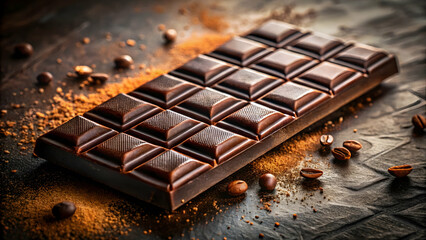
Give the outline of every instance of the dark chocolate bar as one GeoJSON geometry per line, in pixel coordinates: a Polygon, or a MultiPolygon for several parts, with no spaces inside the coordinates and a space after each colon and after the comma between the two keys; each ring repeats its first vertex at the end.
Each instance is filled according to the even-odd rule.
{"type": "Polygon", "coordinates": [[[206,55],[201,55],[172,71],[148,82],[129,93],[119,94],[81,116],[76,117],[37,139],[35,150],[36,155],[145,201],[167,209],[175,209],[297,133],[378,85],[382,81],[398,72],[397,60],[394,56],[380,49],[335,38],[301,29],[279,21],[270,21],[241,37],[236,37],[206,55]]]}

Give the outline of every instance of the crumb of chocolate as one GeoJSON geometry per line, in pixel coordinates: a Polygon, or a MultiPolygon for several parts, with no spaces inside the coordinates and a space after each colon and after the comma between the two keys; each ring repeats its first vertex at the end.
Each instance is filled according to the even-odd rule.
{"type": "Polygon", "coordinates": [[[91,40],[89,39],[91,38],[85,37],[82,39],[82,43],[85,44],[89,44],[91,40]]]}
{"type": "Polygon", "coordinates": [[[128,39],[126,42],[127,45],[130,46],[135,46],[136,45],[136,41],[132,39],[128,39]]]}

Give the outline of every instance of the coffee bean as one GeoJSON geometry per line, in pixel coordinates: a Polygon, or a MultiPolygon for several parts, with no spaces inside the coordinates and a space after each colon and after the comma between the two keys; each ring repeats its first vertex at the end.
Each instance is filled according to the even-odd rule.
{"type": "Polygon", "coordinates": [[[168,30],[164,32],[163,36],[166,41],[169,42],[174,42],[176,40],[177,36],[177,31],[174,29],[168,29],[168,30]]]}
{"type": "Polygon", "coordinates": [[[313,179],[315,179],[323,175],[323,171],[317,169],[309,168],[304,168],[300,170],[300,175],[306,178],[313,179]]]}
{"type": "Polygon", "coordinates": [[[334,139],[332,135],[323,135],[320,137],[320,141],[321,145],[325,146],[329,146],[333,143],[334,139]]]}
{"type": "Polygon", "coordinates": [[[134,63],[132,57],[128,55],[123,55],[114,59],[114,61],[116,68],[124,68],[122,69],[128,68],[134,63]]]}
{"type": "Polygon", "coordinates": [[[94,81],[98,81],[102,83],[107,81],[109,79],[109,75],[104,73],[94,73],[90,75],[92,76],[91,77],[94,81]]]}
{"type": "Polygon", "coordinates": [[[244,194],[248,188],[248,186],[246,182],[242,180],[237,180],[230,183],[227,188],[228,194],[232,196],[238,196],[244,194]]]}
{"type": "Polygon", "coordinates": [[[33,48],[31,44],[27,43],[22,43],[14,46],[14,54],[16,57],[20,57],[23,58],[31,56],[33,53],[33,48]]]}
{"type": "Polygon", "coordinates": [[[64,201],[57,204],[52,208],[52,212],[54,216],[58,219],[64,219],[70,217],[75,213],[76,209],[76,207],[73,202],[68,201],[64,201]]]}
{"type": "Polygon", "coordinates": [[[93,70],[93,69],[87,66],[81,65],[79,66],[75,66],[74,69],[76,73],[79,77],[87,77],[92,74],[93,70]]]}
{"type": "Polygon", "coordinates": [[[347,149],[352,152],[355,152],[361,149],[362,148],[362,144],[359,142],[355,140],[347,140],[343,142],[343,147],[345,147],[347,149]]]}
{"type": "Polygon", "coordinates": [[[422,130],[426,128],[426,117],[425,117],[421,115],[417,114],[412,117],[412,123],[416,129],[422,130]]]}
{"type": "Polygon", "coordinates": [[[53,77],[51,73],[49,72],[44,72],[40,73],[37,77],[37,82],[42,85],[46,85],[50,83],[53,79],[53,77]]]}
{"type": "Polygon", "coordinates": [[[267,173],[265,174],[263,174],[259,179],[259,184],[262,190],[267,191],[273,191],[275,188],[277,183],[277,179],[276,178],[273,174],[267,173]]]}
{"type": "Polygon", "coordinates": [[[349,160],[351,156],[351,152],[346,148],[342,147],[336,147],[338,148],[333,148],[332,151],[333,156],[338,160],[349,160]]]}
{"type": "Polygon", "coordinates": [[[399,166],[394,166],[388,169],[388,172],[392,175],[398,178],[404,177],[408,175],[413,169],[412,166],[408,165],[401,165],[399,166]]]}

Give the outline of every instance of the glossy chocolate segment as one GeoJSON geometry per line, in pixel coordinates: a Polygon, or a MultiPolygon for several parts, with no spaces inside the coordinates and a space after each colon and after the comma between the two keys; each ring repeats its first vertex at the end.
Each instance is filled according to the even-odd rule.
{"type": "Polygon", "coordinates": [[[257,101],[259,103],[287,114],[297,116],[299,117],[318,106],[324,101],[330,97],[326,94],[321,92],[302,85],[297,84],[293,82],[287,82],[272,91],[257,101]]]}
{"type": "Polygon", "coordinates": [[[384,61],[388,59],[388,55],[383,51],[379,49],[370,46],[359,44],[358,44],[346,49],[340,53],[330,60],[332,62],[346,66],[357,70],[366,73],[372,72],[374,66],[379,64],[384,61]]]}
{"type": "Polygon", "coordinates": [[[255,143],[254,141],[242,136],[214,126],[209,126],[193,136],[174,149],[194,158],[206,162],[213,166],[220,164],[244,150],[255,143]]]}
{"type": "Polygon", "coordinates": [[[165,109],[171,108],[180,102],[196,92],[201,90],[201,88],[195,85],[172,76],[167,74],[156,78],[144,84],[129,94],[130,95],[138,98],[155,104],[165,109]]]}
{"type": "Polygon", "coordinates": [[[327,59],[331,57],[340,51],[345,47],[344,43],[340,40],[330,36],[322,34],[315,33],[309,34],[297,40],[285,48],[303,54],[313,57],[322,61],[327,59]]]}
{"type": "Polygon", "coordinates": [[[337,94],[341,91],[349,87],[356,81],[360,80],[363,76],[362,74],[351,69],[342,66],[327,62],[324,62],[309,70],[298,77],[293,81],[332,94],[337,94]]]}
{"type": "Polygon", "coordinates": [[[128,172],[155,156],[164,151],[164,149],[156,146],[124,133],[120,133],[97,146],[86,153],[84,156],[93,161],[111,168],[116,169],[122,172],[128,172]]]}
{"type": "Polygon", "coordinates": [[[218,123],[217,122],[217,126],[234,132],[253,139],[258,141],[269,135],[280,128],[292,121],[293,117],[276,111],[272,109],[266,107],[255,103],[250,103],[250,104],[239,110],[218,123]]]}
{"type": "Polygon", "coordinates": [[[126,132],[137,137],[161,146],[167,148],[171,148],[193,135],[207,126],[208,125],[200,122],[178,113],[174,112],[170,110],[166,110],[144,121],[140,124],[126,132]]]}
{"type": "Polygon", "coordinates": [[[212,168],[210,165],[196,160],[177,152],[172,150],[169,150],[142,165],[140,168],[137,169],[131,174],[137,177],[143,174],[148,174],[153,176],[157,178],[161,181],[166,182],[169,186],[167,191],[172,191],[198,176],[202,173],[212,168]]]}
{"type": "Polygon", "coordinates": [[[210,57],[201,55],[196,58],[190,61],[178,68],[170,72],[169,74],[176,76],[189,81],[193,82],[202,86],[210,86],[238,69],[226,63],[210,57]]]}
{"type": "Polygon", "coordinates": [[[212,124],[220,120],[224,117],[237,110],[244,106],[246,103],[236,98],[226,94],[220,92],[213,89],[206,88],[190,97],[188,99],[172,109],[173,110],[196,119],[207,123],[212,124]]]}
{"type": "Polygon", "coordinates": [[[162,111],[162,110],[156,106],[133,97],[122,93],[112,98],[98,106],[88,112],[86,112],[83,116],[99,123],[115,129],[119,131],[124,131],[146,119],[162,111]]]}
{"type": "Polygon", "coordinates": [[[294,26],[280,21],[274,20],[270,20],[265,23],[258,28],[251,32],[244,37],[266,44],[270,46],[279,48],[284,46],[294,40],[302,36],[304,34],[300,30],[294,26]]]}
{"type": "MultiPolygon", "coordinates": [[[[40,137],[37,142],[39,145],[40,141],[39,140],[43,140],[49,142],[49,144],[53,144],[66,149],[75,153],[83,152],[89,149],[111,137],[118,133],[113,130],[98,124],[92,121],[81,116],[77,116],[72,119],[51,131],[44,135],[40,137]]],[[[36,147],[35,152],[37,155],[37,149],[42,147],[40,145],[36,147]]]]}
{"type": "Polygon", "coordinates": [[[286,50],[280,49],[262,58],[249,67],[251,68],[272,75],[285,79],[289,80],[293,78],[304,71],[318,64],[318,60],[314,60],[310,57],[306,56],[286,50]]]}
{"type": "Polygon", "coordinates": [[[241,66],[247,66],[253,62],[266,54],[272,50],[266,48],[267,46],[263,44],[247,39],[239,37],[234,37],[234,38],[222,45],[212,52],[207,55],[241,66]]]}
{"type": "Polygon", "coordinates": [[[215,84],[214,88],[230,94],[243,99],[252,101],[256,99],[282,83],[283,81],[267,75],[261,73],[247,68],[243,68],[232,74],[216,85],[215,84]]]}

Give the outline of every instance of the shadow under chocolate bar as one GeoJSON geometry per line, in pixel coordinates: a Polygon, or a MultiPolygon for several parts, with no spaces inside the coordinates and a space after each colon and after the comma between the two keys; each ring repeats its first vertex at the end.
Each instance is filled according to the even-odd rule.
{"type": "Polygon", "coordinates": [[[305,128],[323,118],[378,85],[382,81],[398,72],[397,60],[393,55],[373,47],[345,41],[321,34],[307,31],[279,21],[270,21],[241,37],[235,37],[212,52],[196,57],[182,66],[143,85],[128,94],[122,93],[89,111],[82,116],[78,116],[38,138],[34,152],[38,156],[135,197],[163,208],[174,210],[185,203],[305,128]]]}

